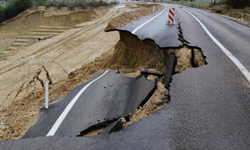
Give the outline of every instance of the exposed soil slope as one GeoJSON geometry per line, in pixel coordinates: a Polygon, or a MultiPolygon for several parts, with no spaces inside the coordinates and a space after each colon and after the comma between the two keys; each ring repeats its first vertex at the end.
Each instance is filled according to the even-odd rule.
{"type": "Polygon", "coordinates": [[[241,15],[243,15],[243,20],[245,24],[250,23],[250,7],[248,7],[241,9],[234,9],[229,7],[225,5],[214,5],[212,9],[212,12],[221,14],[222,15],[230,17],[232,19],[233,19],[237,21],[241,21],[241,15]]]}
{"type": "MultiPolygon", "coordinates": [[[[20,31],[26,31],[30,28],[37,25],[35,22],[42,18],[51,17],[55,19],[54,22],[61,19],[62,23],[69,19],[76,20],[68,24],[70,29],[53,37],[15,50],[7,51],[2,50],[2,55],[0,61],[0,104],[0,140],[6,140],[17,139],[21,137],[25,131],[33,124],[37,116],[39,108],[44,107],[44,87],[45,81],[50,81],[50,103],[61,100],[67,93],[67,91],[82,83],[91,77],[95,73],[103,69],[108,56],[113,52],[114,46],[119,40],[119,32],[111,32],[107,33],[103,31],[111,18],[118,16],[125,12],[131,11],[135,9],[141,9],[141,5],[137,7],[113,8],[98,8],[101,10],[91,10],[89,17],[96,16],[88,20],[82,20],[74,19],[77,12],[56,11],[50,10],[42,12],[35,10],[28,10],[13,20],[7,22],[0,28],[3,44],[7,41],[14,42],[15,38],[20,34],[20,31]],[[35,24],[28,27],[21,28],[21,22],[35,24]],[[9,23],[13,30],[7,28],[9,23]],[[30,17],[34,15],[37,17],[30,17]],[[28,18],[28,21],[24,18],[28,18]],[[70,16],[73,18],[68,18],[70,16]]],[[[39,25],[56,26],[66,26],[66,23],[58,24],[53,24],[45,21],[45,24],[39,23],[39,25]]]]}

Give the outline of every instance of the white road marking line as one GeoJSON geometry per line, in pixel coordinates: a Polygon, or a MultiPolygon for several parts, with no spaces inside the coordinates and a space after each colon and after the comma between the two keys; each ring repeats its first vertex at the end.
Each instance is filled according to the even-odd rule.
{"type": "Polygon", "coordinates": [[[54,135],[65,118],[73,106],[84,91],[93,83],[102,77],[107,73],[109,72],[107,71],[105,71],[102,75],[97,78],[86,85],[81,89],[78,93],[67,106],[57,120],[46,136],[54,136],[54,135]]]}
{"type": "MultiPolygon", "coordinates": [[[[166,6],[165,6],[164,10],[157,15],[152,18],[146,22],[139,26],[131,32],[133,33],[131,34],[135,34],[135,32],[148,23],[160,15],[166,10],[166,6]]],[[[166,17],[167,19],[167,16],[166,17]]]]}
{"type": "Polygon", "coordinates": [[[201,21],[190,12],[188,11],[189,10],[183,9],[196,19],[205,31],[210,37],[221,49],[234,63],[239,69],[246,78],[248,81],[249,83],[250,81],[250,72],[242,65],[238,59],[223,46],[210,32],[201,21]]]}

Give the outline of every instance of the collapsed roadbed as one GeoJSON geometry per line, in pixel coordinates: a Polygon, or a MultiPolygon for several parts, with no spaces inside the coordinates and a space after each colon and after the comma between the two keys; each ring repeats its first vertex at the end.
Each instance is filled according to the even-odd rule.
{"type": "MultiPolygon", "coordinates": [[[[170,101],[169,90],[169,84],[171,80],[171,76],[176,73],[179,73],[187,69],[198,67],[206,64],[205,58],[202,53],[201,49],[197,47],[193,47],[189,46],[187,41],[184,40],[180,24],[178,24],[178,28],[174,25],[175,31],[179,31],[178,37],[179,37],[178,41],[182,44],[177,47],[173,46],[166,47],[162,47],[153,40],[149,38],[145,39],[142,39],[128,31],[117,29],[112,29],[107,31],[119,31],[120,37],[119,42],[115,45],[113,54],[109,54],[94,62],[88,67],[72,72],[68,73],[69,82],[78,82],[82,80],[75,79],[76,76],[84,71],[88,70],[87,74],[89,76],[99,70],[106,69],[117,69],[122,75],[133,77],[138,77],[145,75],[148,80],[153,80],[156,82],[154,87],[145,99],[144,99],[125,115],[115,115],[109,119],[100,123],[95,124],[82,127],[83,129],[81,133],[74,134],[79,136],[94,135],[101,133],[104,129],[103,133],[109,133],[120,130],[134,123],[139,121],[139,120],[152,114],[164,106],[170,101]],[[94,64],[96,69],[90,67],[94,64]],[[164,76],[160,74],[166,74],[164,76]],[[89,74],[89,69],[91,70],[89,74]]],[[[42,73],[44,77],[52,83],[52,80],[47,68],[44,67],[37,72],[37,76],[34,79],[43,86],[43,81],[38,76],[42,73]]],[[[67,88],[65,85],[59,88],[63,88],[63,93],[59,93],[61,97],[65,97],[67,88]]],[[[17,95],[25,90],[22,85],[17,95]]],[[[112,21],[107,25],[113,27],[112,22],[112,21]]],[[[38,96],[42,96],[41,91],[38,96]]],[[[17,138],[21,134],[16,134],[17,138]]],[[[132,15],[131,12],[128,16],[132,15]]],[[[123,23],[118,26],[124,25],[123,23]]],[[[115,18],[113,22],[116,22],[115,18]]]]}
{"type": "MultiPolygon", "coordinates": [[[[120,21],[122,25],[138,19],[145,15],[151,14],[153,5],[127,4],[126,7],[120,8],[112,7],[114,8],[100,8],[83,12],[81,10],[69,11],[64,9],[58,10],[52,7],[48,9],[37,7],[25,12],[13,20],[1,25],[1,37],[4,44],[8,44],[1,48],[7,48],[19,34],[19,31],[26,34],[26,30],[30,29],[34,32],[44,32],[57,30],[59,34],[45,40],[34,42],[15,50],[1,51],[1,82],[2,86],[0,91],[1,95],[0,118],[0,140],[10,140],[19,139],[30,126],[35,123],[39,113],[39,108],[44,107],[44,84],[46,80],[51,81],[50,88],[50,105],[64,98],[70,90],[87,81],[96,73],[106,69],[104,65],[108,57],[114,50],[114,46],[119,39],[119,33],[115,32],[105,33],[103,30],[111,19],[120,15],[120,21]],[[57,19],[57,24],[52,24],[47,18],[53,18],[57,19]],[[10,36],[15,38],[9,42],[6,42],[10,36]],[[72,23],[68,24],[64,19],[68,20],[72,23]],[[21,25],[20,22],[27,22],[21,25]],[[37,28],[37,24],[42,25],[37,28]],[[52,29],[47,27],[52,25],[52,29]],[[78,18],[83,14],[82,18],[78,18]]],[[[26,38],[21,35],[17,42],[26,42],[26,38]]],[[[159,8],[156,5],[156,10],[159,8]]]]}
{"type": "Polygon", "coordinates": [[[182,43],[179,47],[171,48],[166,47],[162,48],[157,45],[154,40],[150,39],[141,40],[135,35],[128,31],[121,30],[117,29],[113,29],[112,31],[118,31],[120,35],[120,41],[116,44],[114,52],[108,59],[106,65],[107,68],[117,69],[120,70],[119,73],[123,73],[125,75],[135,77],[145,76],[148,80],[155,79],[157,91],[154,90],[150,92],[146,100],[143,101],[143,104],[138,105],[137,109],[131,111],[128,115],[124,115],[119,117],[112,120],[105,121],[92,126],[82,131],[78,136],[93,136],[99,134],[107,134],[119,131],[141,120],[141,119],[153,114],[160,109],[166,105],[170,100],[169,89],[170,91],[170,83],[172,79],[172,75],[179,73],[188,69],[195,68],[202,66],[207,64],[207,63],[201,49],[199,47],[189,46],[190,43],[184,39],[182,32],[181,26],[182,25],[178,24],[179,38],[178,40],[182,43]]]}

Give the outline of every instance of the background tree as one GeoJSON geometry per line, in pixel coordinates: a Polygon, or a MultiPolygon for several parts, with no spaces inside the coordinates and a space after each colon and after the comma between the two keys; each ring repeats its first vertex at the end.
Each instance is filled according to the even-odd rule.
{"type": "Polygon", "coordinates": [[[250,6],[250,0],[227,0],[228,5],[234,8],[240,8],[248,6],[250,6]]]}
{"type": "Polygon", "coordinates": [[[8,19],[10,19],[16,16],[20,13],[33,6],[33,1],[31,0],[15,0],[13,1],[12,1],[4,8],[1,7],[0,10],[0,23],[8,19]]]}

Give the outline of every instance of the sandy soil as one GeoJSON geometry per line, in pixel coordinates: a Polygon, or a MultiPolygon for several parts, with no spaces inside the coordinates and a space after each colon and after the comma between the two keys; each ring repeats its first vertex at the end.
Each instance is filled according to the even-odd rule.
{"type": "Polygon", "coordinates": [[[136,109],[134,114],[132,118],[131,117],[130,122],[126,122],[123,126],[125,128],[130,125],[135,123],[141,120],[141,119],[153,114],[157,111],[163,107],[169,102],[169,98],[167,97],[168,93],[168,91],[165,87],[165,85],[160,82],[159,82],[157,86],[157,89],[152,96],[144,106],[139,108],[140,109],[136,109]]]}
{"type": "Polygon", "coordinates": [[[4,59],[0,60],[0,74],[1,82],[0,93],[1,95],[0,99],[2,104],[1,107],[11,104],[13,100],[23,99],[22,95],[28,93],[34,90],[34,88],[41,88],[44,86],[37,81],[40,80],[44,81],[46,80],[50,80],[54,83],[68,78],[68,74],[85,64],[89,63],[93,61],[104,52],[110,50],[116,43],[119,39],[118,33],[114,32],[110,33],[106,33],[102,30],[105,28],[105,24],[111,19],[110,14],[114,14],[120,10],[115,9],[111,9],[109,13],[99,19],[98,18],[99,24],[93,23],[83,28],[79,28],[71,29],[50,39],[36,43],[27,47],[22,48],[15,51],[11,51],[4,59]],[[25,92],[26,87],[31,88],[25,92]],[[32,86],[32,81],[34,81],[34,86],[32,86]],[[47,72],[49,76],[46,75],[47,72]]]}
{"type": "Polygon", "coordinates": [[[75,28],[75,25],[88,21],[94,20],[98,18],[99,18],[107,13],[109,9],[108,8],[100,7],[101,8],[85,11],[87,10],[70,11],[66,11],[63,7],[60,11],[54,8],[46,9],[45,7],[41,7],[35,8],[35,7],[27,10],[13,19],[7,21],[1,24],[0,25],[0,45],[1,43],[0,52],[3,53],[8,53],[8,51],[5,51],[13,42],[16,38],[34,27],[39,26],[65,27],[70,28],[75,28]]]}
{"type": "MultiPolygon", "coordinates": [[[[119,69],[121,73],[130,76],[135,77],[139,75],[141,70],[150,69],[155,72],[163,72],[166,67],[166,63],[167,57],[171,50],[165,50],[161,49],[151,40],[140,41],[137,37],[126,32],[109,32],[103,32],[106,26],[113,25],[114,19],[109,23],[110,19],[117,17],[121,23],[118,25],[123,25],[145,14],[140,11],[134,11],[132,17],[126,13],[123,17],[119,15],[125,12],[133,11],[135,9],[141,9],[150,12],[153,8],[138,6],[133,5],[123,8],[100,8],[97,10],[90,10],[86,13],[94,14],[95,18],[90,16],[89,20],[78,21],[69,25],[69,30],[57,35],[52,38],[29,45],[16,50],[8,51],[1,51],[3,54],[0,60],[0,121],[0,140],[11,140],[20,138],[25,132],[35,121],[38,115],[38,109],[44,106],[44,87],[45,81],[50,81],[50,104],[60,100],[67,94],[69,90],[86,81],[92,77],[94,73],[102,71],[105,69],[119,69]]],[[[41,8],[37,8],[39,11],[34,8],[25,12],[13,20],[4,24],[0,28],[1,33],[6,33],[6,39],[13,39],[19,34],[19,30],[29,30],[25,25],[22,29],[20,25],[12,30],[7,28],[9,23],[13,27],[30,16],[37,14],[42,15],[43,17],[30,17],[34,19],[31,23],[30,27],[37,26],[32,24],[38,19],[44,20],[44,15],[47,17],[53,17],[64,22],[66,18],[75,18],[77,11],[73,12],[68,12],[62,8],[62,12],[54,9],[50,9],[45,11],[41,8]]],[[[126,124],[125,127],[138,121],[142,118],[154,113],[162,107],[169,101],[167,97],[168,93],[166,88],[159,81],[157,90],[148,102],[141,108],[137,110],[131,122],[126,124]]],[[[190,61],[192,54],[190,49],[184,48],[176,52],[177,59],[177,68],[180,68],[179,72],[192,68],[190,61]]],[[[204,64],[204,59],[199,51],[194,50],[194,60],[198,67],[204,64]]],[[[148,76],[148,81],[157,77],[152,76],[148,76]]],[[[61,27],[65,24],[55,24],[55,27],[61,27]]],[[[48,25],[45,18],[45,25],[52,26],[48,20],[48,25]]],[[[1,39],[5,40],[4,35],[1,39]]]]}
{"type": "MultiPolygon", "coordinates": [[[[241,15],[245,16],[243,18],[243,23],[247,25],[250,25],[250,7],[243,8],[239,9],[235,9],[231,8],[226,5],[213,5],[211,11],[212,9],[212,13],[216,13],[225,17],[232,19],[236,21],[241,22],[241,15]]],[[[204,3],[203,5],[199,6],[199,8],[203,9],[209,12],[210,12],[210,5],[204,3]]]]}
{"type": "Polygon", "coordinates": [[[34,8],[27,11],[15,18],[5,23],[0,26],[1,37],[0,42],[5,43],[11,43],[18,35],[32,27],[37,26],[36,22],[43,25],[53,27],[66,27],[65,21],[70,20],[68,26],[70,29],[52,38],[29,45],[16,50],[7,51],[2,48],[0,58],[0,104],[0,140],[10,140],[20,138],[24,133],[35,121],[37,117],[39,108],[44,107],[44,87],[45,81],[50,81],[50,102],[52,103],[61,99],[66,95],[68,91],[92,77],[94,73],[105,70],[104,64],[114,50],[114,46],[119,40],[119,32],[111,32],[107,33],[103,31],[111,18],[121,15],[124,12],[128,12],[137,9],[141,9],[141,6],[137,7],[113,8],[100,8],[96,10],[89,10],[89,12],[72,11],[68,12],[65,10],[59,11],[54,9],[44,10],[44,8],[34,8]],[[22,27],[19,22],[25,22],[22,27]],[[86,18],[85,13],[90,17],[86,18]],[[54,24],[55,20],[59,23],[54,24]]]}
{"type": "Polygon", "coordinates": [[[234,9],[227,7],[229,6],[223,5],[214,5],[212,9],[212,12],[217,13],[226,17],[230,18],[239,22],[241,21],[241,15],[243,15],[243,23],[248,24],[246,25],[250,25],[249,22],[250,24],[250,7],[248,7],[241,9],[234,9]]]}
{"type": "MultiPolygon", "coordinates": [[[[107,33],[103,31],[111,17],[118,15],[128,9],[113,9],[108,9],[106,14],[89,22],[85,25],[81,22],[82,27],[74,28],[60,34],[50,39],[36,43],[32,45],[16,50],[8,52],[3,59],[0,60],[0,77],[1,81],[0,92],[0,100],[1,104],[0,109],[0,114],[1,122],[5,123],[0,129],[1,130],[0,137],[1,140],[7,140],[19,138],[23,133],[34,121],[37,116],[39,108],[43,106],[43,90],[46,79],[51,82],[51,100],[52,102],[60,99],[64,97],[71,86],[79,84],[75,82],[70,82],[66,85],[62,84],[56,84],[74,77],[77,73],[76,69],[80,68],[84,65],[90,63],[108,51],[112,51],[112,49],[119,39],[119,35],[117,32],[107,33]]],[[[100,68],[89,69],[92,67],[85,66],[89,68],[84,70],[88,73],[83,79],[87,79],[100,68]]],[[[75,80],[80,82],[83,80],[75,80]]],[[[4,32],[8,33],[5,29],[4,32]]]]}

